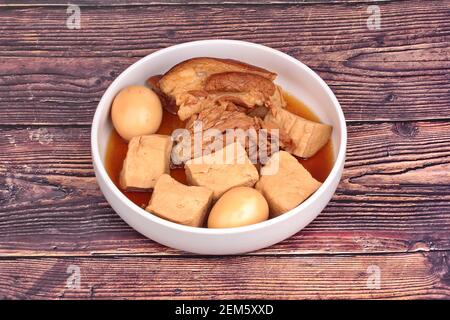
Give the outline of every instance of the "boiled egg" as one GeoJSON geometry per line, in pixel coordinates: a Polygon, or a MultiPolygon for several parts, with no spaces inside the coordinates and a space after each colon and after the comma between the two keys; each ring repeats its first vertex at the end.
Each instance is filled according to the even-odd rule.
{"type": "Polygon", "coordinates": [[[127,87],[121,90],[116,96],[112,105],[111,115],[114,128],[122,138],[128,141],[137,136],[152,134],[158,131],[161,124],[163,112],[161,103],[159,97],[150,89],[144,86],[140,86],[136,85],[127,87]]]}
{"type": "Polygon", "coordinates": [[[207,224],[208,228],[228,228],[249,225],[267,220],[269,216],[269,210],[268,203],[260,192],[255,189],[248,187],[235,187],[224,193],[214,205],[210,213],[207,224]]]}

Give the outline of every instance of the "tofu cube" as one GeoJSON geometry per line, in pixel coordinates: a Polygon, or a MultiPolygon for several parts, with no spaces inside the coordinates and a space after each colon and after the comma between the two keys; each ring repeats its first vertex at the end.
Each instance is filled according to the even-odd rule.
{"type": "Polygon", "coordinates": [[[215,201],[224,193],[231,188],[239,186],[244,186],[253,187],[258,180],[259,176],[258,171],[249,159],[245,150],[239,142],[234,142],[221,149],[207,155],[186,161],[185,170],[188,183],[192,185],[203,186],[213,190],[213,197],[215,201]]]}
{"type": "Polygon", "coordinates": [[[286,150],[297,156],[303,158],[308,158],[312,156],[324,146],[330,139],[332,131],[332,126],[307,120],[296,115],[284,109],[278,108],[265,115],[265,120],[274,123],[290,137],[294,143],[293,148],[286,150]]]}
{"type": "Polygon", "coordinates": [[[164,219],[177,223],[189,226],[200,227],[204,225],[206,218],[212,199],[213,192],[209,189],[205,187],[189,186],[180,183],[167,174],[163,174],[157,181],[149,204],[146,209],[148,211],[164,219]]]}
{"type": "Polygon", "coordinates": [[[170,136],[154,134],[152,135],[141,136],[132,138],[128,145],[128,149],[127,153],[120,176],[120,183],[122,188],[129,191],[148,191],[154,187],[158,178],[165,173],[169,173],[170,156],[172,145],[172,141],[170,136]]]}
{"type": "Polygon", "coordinates": [[[297,159],[287,152],[281,151],[274,154],[269,160],[265,166],[261,168],[261,178],[254,187],[261,192],[268,202],[270,211],[271,217],[276,217],[296,207],[305,200],[321,186],[321,183],[312,177],[310,173],[299,163],[297,159]]]}

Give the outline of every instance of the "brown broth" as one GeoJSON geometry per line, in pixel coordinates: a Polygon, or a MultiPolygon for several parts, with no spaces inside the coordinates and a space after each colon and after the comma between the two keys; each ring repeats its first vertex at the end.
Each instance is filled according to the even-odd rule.
{"type": "MultiPolygon", "coordinates": [[[[298,161],[309,171],[314,178],[323,183],[333,168],[334,160],[333,146],[330,139],[327,144],[322,148],[313,156],[307,159],[302,159],[297,157],[298,161]]],[[[287,103],[287,110],[299,116],[309,120],[317,122],[321,122],[319,118],[315,115],[311,109],[302,102],[290,94],[285,92],[283,95],[287,103]]]]}
{"type": "MultiPolygon", "coordinates": [[[[139,206],[145,208],[151,197],[151,192],[131,192],[125,191],[120,187],[119,178],[122,165],[127,153],[127,142],[120,137],[117,132],[113,129],[110,136],[106,152],[105,163],[105,167],[108,174],[116,186],[133,202],[139,206]]],[[[310,172],[313,177],[322,182],[324,181],[331,171],[334,161],[332,142],[330,141],[312,157],[308,159],[302,159],[298,158],[298,161],[310,172]]],[[[288,93],[283,93],[287,104],[287,110],[309,120],[320,122],[317,116],[303,103],[288,93]]],[[[157,133],[160,134],[171,135],[172,131],[178,128],[184,128],[185,124],[176,116],[164,110],[162,123],[157,133]]],[[[186,184],[186,178],[184,168],[170,169],[170,175],[179,182],[186,184]]]]}

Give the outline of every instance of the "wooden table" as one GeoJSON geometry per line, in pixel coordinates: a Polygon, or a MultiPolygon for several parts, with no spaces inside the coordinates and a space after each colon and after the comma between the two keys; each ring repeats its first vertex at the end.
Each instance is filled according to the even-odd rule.
{"type": "Polygon", "coordinates": [[[171,298],[204,298],[208,299],[249,298],[278,299],[343,298],[450,298],[450,0],[410,1],[293,1],[222,4],[212,1],[193,2],[169,1],[166,5],[146,3],[142,0],[120,1],[73,1],[81,7],[81,29],[68,29],[67,1],[40,0],[38,5],[22,1],[1,1],[0,14],[0,298],[171,298]],[[206,38],[239,39],[267,45],[294,56],[314,69],[332,88],[344,109],[349,133],[347,159],[344,175],[335,196],[320,216],[303,231],[272,247],[246,255],[229,257],[207,257],[193,255],[164,247],[140,235],[124,223],[111,209],[96,184],[90,156],[90,124],[99,98],[117,75],[132,63],[152,52],[177,43],[206,38]],[[367,21],[378,9],[369,5],[377,5],[381,15],[380,29],[369,28],[367,21]]]}

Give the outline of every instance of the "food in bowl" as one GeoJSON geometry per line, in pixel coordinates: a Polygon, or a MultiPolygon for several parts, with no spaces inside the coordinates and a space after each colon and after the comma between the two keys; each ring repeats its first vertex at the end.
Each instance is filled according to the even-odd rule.
{"type": "MultiPolygon", "coordinates": [[[[154,112],[155,120],[148,119],[148,127],[135,131],[132,123],[123,127],[116,127],[121,117],[116,118],[106,154],[106,168],[112,180],[128,198],[149,212],[169,221],[194,227],[227,228],[249,225],[279,216],[299,205],[315,192],[331,171],[334,158],[330,139],[332,127],[321,122],[308,107],[286,92],[275,83],[276,73],[234,60],[202,57],[189,59],[178,64],[162,75],[149,75],[146,89],[156,96],[162,107],[161,118],[154,112]],[[130,128],[130,135],[120,134],[130,128]],[[242,131],[250,134],[241,136],[242,131]]],[[[140,110],[141,98],[129,97],[129,104],[121,102],[127,111],[140,110]]],[[[128,87],[121,91],[113,102],[112,117],[114,110],[114,103],[123,92],[129,92],[128,87]]],[[[152,102],[151,110],[156,109],[157,102],[152,102]]]]}
{"type": "Polygon", "coordinates": [[[253,224],[267,220],[269,217],[269,209],[267,201],[262,194],[255,189],[250,187],[235,187],[225,192],[214,205],[209,215],[207,224],[208,228],[227,228],[243,226],[253,224]]]}
{"type": "Polygon", "coordinates": [[[155,133],[160,126],[162,119],[162,108],[161,103],[157,95],[150,89],[144,86],[131,86],[124,89],[118,93],[113,102],[111,110],[111,117],[115,129],[123,139],[129,141],[133,137],[155,133]]]}

